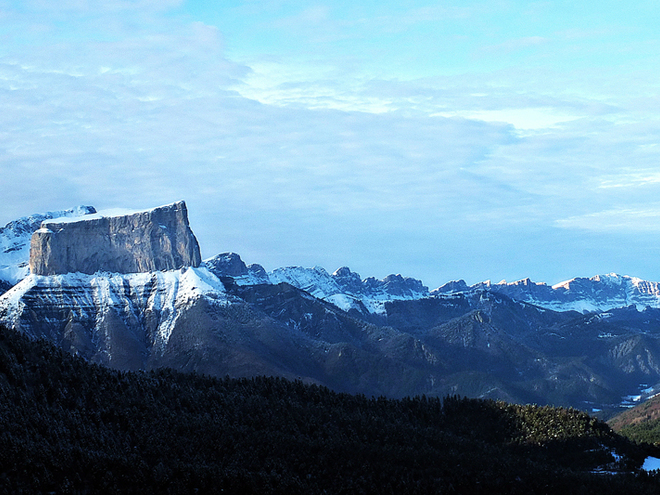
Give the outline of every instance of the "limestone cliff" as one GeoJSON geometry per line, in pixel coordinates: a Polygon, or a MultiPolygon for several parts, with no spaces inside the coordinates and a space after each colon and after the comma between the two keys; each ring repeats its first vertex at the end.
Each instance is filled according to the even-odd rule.
{"type": "Polygon", "coordinates": [[[186,205],[182,202],[124,216],[102,216],[76,221],[44,221],[39,229],[32,235],[30,251],[30,271],[37,275],[51,275],[75,272],[90,274],[100,271],[123,273],[133,273],[180,269],[187,266],[198,267],[201,261],[199,245],[189,226],[186,205]]]}

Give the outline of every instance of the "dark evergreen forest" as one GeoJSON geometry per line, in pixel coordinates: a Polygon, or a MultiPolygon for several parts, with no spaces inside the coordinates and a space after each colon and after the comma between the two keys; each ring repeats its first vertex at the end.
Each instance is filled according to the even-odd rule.
{"type": "Polygon", "coordinates": [[[636,444],[612,431],[608,425],[578,410],[520,405],[456,397],[436,398],[417,397],[394,400],[336,393],[326,388],[278,378],[220,379],[162,369],[154,372],[121,372],[91,364],[44,341],[33,341],[16,332],[0,327],[0,493],[280,493],[284,494],[541,493],[660,493],[660,475],[637,470],[647,454],[659,455],[651,445],[636,444]]]}

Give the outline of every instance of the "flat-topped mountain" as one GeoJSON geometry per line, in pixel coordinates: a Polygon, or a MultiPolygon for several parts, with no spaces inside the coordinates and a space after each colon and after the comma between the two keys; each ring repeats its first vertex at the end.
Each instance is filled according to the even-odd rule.
{"type": "Polygon", "coordinates": [[[30,253],[30,272],[36,275],[52,275],[76,272],[91,274],[101,271],[120,273],[140,273],[200,266],[201,258],[198,243],[189,226],[186,205],[183,201],[150,210],[122,216],[90,216],[84,219],[59,219],[43,221],[40,228],[32,235],[30,253]]]}

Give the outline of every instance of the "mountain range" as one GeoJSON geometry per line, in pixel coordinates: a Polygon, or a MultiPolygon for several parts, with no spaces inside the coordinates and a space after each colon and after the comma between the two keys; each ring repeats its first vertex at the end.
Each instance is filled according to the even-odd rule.
{"type": "Polygon", "coordinates": [[[660,308],[660,283],[647,281],[635,277],[623,276],[614,273],[586,278],[579,277],[551,286],[526,279],[510,283],[504,281],[494,284],[489,281],[468,285],[462,280],[449,282],[431,291],[418,279],[391,274],[381,281],[372,277],[363,279],[347,267],[341,267],[330,275],[323,267],[305,268],[296,266],[281,268],[268,272],[259,264],[246,265],[236,253],[223,253],[205,261],[206,266],[218,275],[231,277],[240,285],[273,284],[285,282],[304,290],[318,298],[328,301],[346,311],[355,310],[383,315],[385,302],[397,300],[412,300],[456,294],[475,293],[486,291],[499,293],[514,299],[557,311],[601,312],[616,308],[634,306],[641,310],[647,307],[660,308]]]}
{"type": "Polygon", "coordinates": [[[222,253],[201,263],[190,261],[172,269],[136,271],[107,271],[110,261],[134,252],[133,245],[151,245],[150,251],[140,251],[147,267],[152,259],[179,259],[176,246],[190,246],[186,214],[170,219],[170,213],[185,211],[185,205],[178,203],[146,212],[113,216],[101,226],[95,219],[105,217],[90,206],[18,219],[0,230],[0,277],[4,282],[0,299],[0,322],[34,337],[43,337],[88,360],[123,370],[152,369],[166,367],[218,376],[275,375],[325,385],[337,391],[397,397],[422,394],[433,396],[456,394],[516,402],[572,406],[606,417],[655,393],[660,377],[660,290],[657,283],[614,274],[575,279],[553,286],[527,281],[472,284],[456,280],[431,291],[419,280],[392,274],[384,279],[364,278],[344,266],[331,274],[322,268],[285,267],[268,272],[258,264],[246,265],[236,253],[222,253]],[[58,264],[65,255],[82,264],[89,273],[64,271],[47,275],[28,274],[30,240],[35,230],[51,231],[58,264]],[[98,228],[111,229],[120,253],[81,243],[76,232],[101,239],[98,228]]]}

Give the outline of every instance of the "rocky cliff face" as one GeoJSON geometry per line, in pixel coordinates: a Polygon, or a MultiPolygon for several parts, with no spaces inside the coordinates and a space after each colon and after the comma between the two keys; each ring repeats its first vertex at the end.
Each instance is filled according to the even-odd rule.
{"type": "Polygon", "coordinates": [[[20,218],[9,223],[4,227],[0,229],[0,293],[4,292],[27,276],[29,272],[29,253],[31,236],[41,225],[43,221],[55,218],[70,217],[81,217],[97,213],[93,206],[79,206],[66,210],[54,211],[43,214],[36,214],[20,218]]]}
{"type": "Polygon", "coordinates": [[[199,246],[189,226],[185,202],[178,202],[173,204],[142,212],[121,216],[102,216],[76,221],[42,221],[41,228],[32,235],[30,251],[30,272],[37,275],[52,275],[76,272],[91,274],[100,271],[119,273],[140,273],[167,270],[174,270],[189,266],[198,267],[201,261],[199,246]]]}

